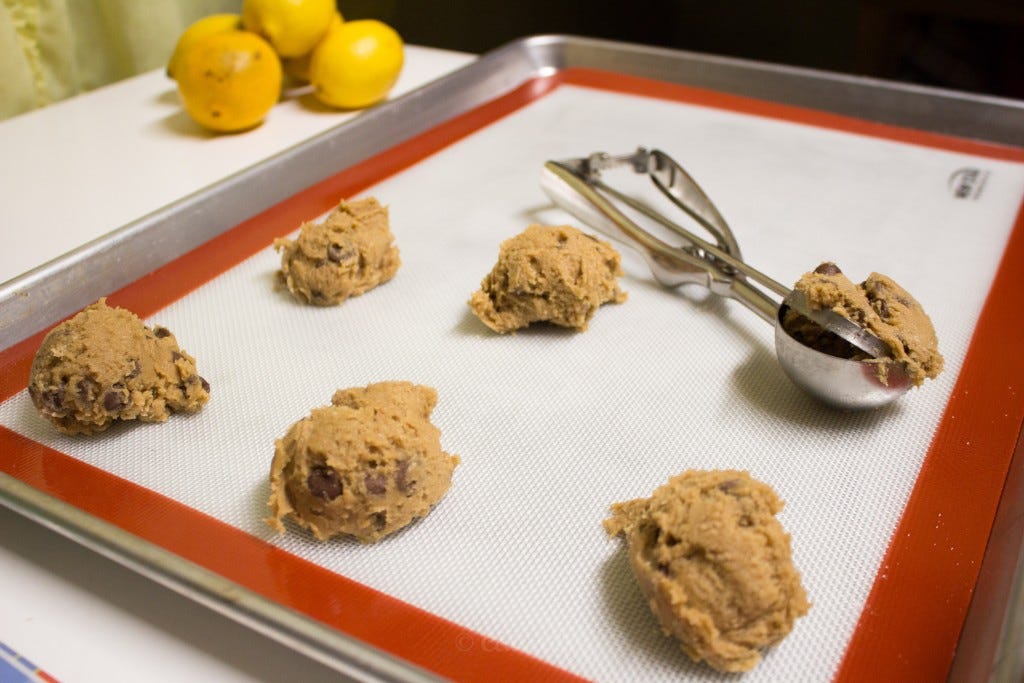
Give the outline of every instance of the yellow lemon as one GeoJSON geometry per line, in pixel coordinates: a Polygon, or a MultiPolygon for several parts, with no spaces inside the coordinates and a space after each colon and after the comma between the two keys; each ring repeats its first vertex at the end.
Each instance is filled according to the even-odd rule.
{"type": "MultiPolygon", "coordinates": [[[[289,77],[294,83],[308,83],[310,79],[309,74],[312,51],[302,56],[282,59],[282,64],[285,75],[289,77]]],[[[325,37],[332,31],[341,26],[344,20],[340,13],[336,12],[330,24],[325,37]]]]}
{"type": "Polygon", "coordinates": [[[312,51],[326,33],[334,16],[337,12],[334,0],[244,0],[242,7],[242,20],[245,28],[259,34],[268,40],[281,58],[299,57],[312,51]]]}
{"type": "Polygon", "coordinates": [[[366,107],[383,99],[397,80],[403,66],[404,48],[402,38],[389,25],[370,19],[344,22],[325,37],[313,52],[310,65],[310,80],[314,87],[314,95],[322,102],[334,107],[349,109],[366,107]]]}
{"type": "Polygon", "coordinates": [[[175,78],[175,71],[183,53],[189,49],[194,43],[208,35],[241,28],[241,16],[237,14],[214,14],[199,19],[189,26],[180,36],[165,71],[169,77],[175,78]]]}
{"type": "Polygon", "coordinates": [[[182,55],[177,71],[178,88],[186,110],[196,122],[214,131],[232,132],[251,128],[261,123],[280,96],[282,80],[282,70],[279,58],[267,42],[253,33],[235,30],[211,35],[199,40],[182,55]]]}

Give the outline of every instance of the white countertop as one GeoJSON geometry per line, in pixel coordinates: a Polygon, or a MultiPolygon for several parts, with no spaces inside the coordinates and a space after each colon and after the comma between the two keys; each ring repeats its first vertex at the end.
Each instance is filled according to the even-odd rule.
{"type": "MultiPolygon", "coordinates": [[[[0,123],[0,224],[5,248],[0,249],[0,283],[6,282],[115,229],[359,114],[328,111],[304,97],[287,98],[277,105],[260,128],[241,134],[216,136],[203,132],[178,106],[174,84],[160,71],[153,71],[0,123]]],[[[0,506],[0,576],[4,577],[3,606],[0,610],[0,642],[60,681],[225,681],[337,681],[338,674],[0,506]]],[[[474,60],[471,55],[408,45],[405,68],[391,96],[397,96],[474,60]]]]}
{"type": "MultiPolygon", "coordinates": [[[[259,128],[239,134],[217,135],[205,131],[189,118],[180,105],[174,83],[160,71],[152,71],[59,103],[0,122],[0,186],[4,198],[0,205],[0,227],[5,241],[0,254],[0,284],[7,281],[62,254],[209,185],[358,115],[328,110],[301,91],[277,104],[259,128]]],[[[405,66],[390,96],[395,97],[473,60],[473,55],[408,45],[405,66]]]]}

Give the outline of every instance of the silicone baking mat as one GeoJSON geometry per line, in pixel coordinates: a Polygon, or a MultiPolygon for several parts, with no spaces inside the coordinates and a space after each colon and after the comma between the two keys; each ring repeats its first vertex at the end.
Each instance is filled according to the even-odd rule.
{"type": "Polygon", "coordinates": [[[300,612],[445,676],[461,679],[713,680],[721,677],[691,661],[658,628],[629,572],[622,543],[605,537],[601,524],[611,503],[648,494],[670,476],[689,468],[742,468],[772,485],[787,503],[780,516],[814,607],[745,680],[859,680],[870,673],[943,677],[953,653],[1024,412],[1020,349],[1024,333],[1013,299],[1024,283],[1021,207],[1024,196],[1024,152],[605,72],[568,70],[540,79],[301,193],[109,297],[175,332],[212,386],[212,399],[202,413],[156,425],[124,424],[93,438],[63,438],[36,415],[23,388],[38,336],[4,352],[0,464],[15,477],[300,612]],[[509,336],[493,335],[464,304],[494,262],[500,242],[531,224],[572,222],[547,202],[537,183],[543,161],[604,151],[628,153],[638,145],[658,146],[682,162],[732,224],[747,261],[786,283],[824,260],[834,260],[856,280],[875,270],[892,276],[922,302],[935,324],[947,365],[944,374],[884,410],[850,414],[822,407],[791,385],[775,362],[771,327],[741,307],[692,288],[663,290],[624,246],[626,303],[601,308],[584,334],[540,326],[509,336]],[[318,542],[294,528],[276,537],[264,523],[273,440],[338,388],[388,379],[404,379],[436,387],[443,447],[462,456],[450,492],[429,516],[382,543],[318,542]],[[394,281],[336,308],[305,308],[274,287],[278,258],[269,243],[330,209],[340,197],[371,195],[387,204],[403,263],[394,281]]]}

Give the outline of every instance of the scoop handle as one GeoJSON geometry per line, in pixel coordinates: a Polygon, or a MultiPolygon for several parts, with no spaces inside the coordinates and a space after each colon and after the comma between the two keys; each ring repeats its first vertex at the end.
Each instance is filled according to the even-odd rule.
{"type": "MultiPolygon", "coordinates": [[[[737,300],[770,324],[774,323],[780,303],[748,282],[748,277],[782,297],[789,295],[789,290],[733,256],[679,226],[671,227],[697,249],[692,251],[667,244],[643,229],[620,211],[590,182],[581,177],[574,169],[555,161],[547,161],[541,175],[541,188],[558,206],[589,226],[614,239],[628,238],[630,245],[639,248],[644,255],[656,279],[665,286],[673,287],[688,283],[700,284],[716,294],[737,300]],[[725,263],[731,272],[726,272],[716,264],[725,263]]],[[[602,184],[601,188],[611,192],[621,200],[629,201],[602,184]]]]}

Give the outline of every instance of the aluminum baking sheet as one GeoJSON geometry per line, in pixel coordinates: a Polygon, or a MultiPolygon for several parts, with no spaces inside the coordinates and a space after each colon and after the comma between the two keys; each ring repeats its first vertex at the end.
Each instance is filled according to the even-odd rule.
{"type": "MultiPolygon", "coordinates": [[[[749,680],[853,679],[882,665],[893,674],[949,671],[1020,429],[1024,370],[1008,349],[1024,332],[1009,310],[1023,271],[1020,221],[1024,168],[1017,104],[567,37],[525,40],[142,222],[112,233],[102,249],[78,253],[16,284],[26,296],[1,299],[5,314],[3,502],[354,676],[407,679],[431,673],[461,679],[586,677],[603,680],[714,679],[660,634],[631,577],[619,542],[605,538],[600,523],[612,502],[643,495],[686,468],[741,468],[772,484],[788,503],[781,516],[814,606],[783,644],[771,651],[749,680]],[[665,291],[624,247],[628,302],[603,308],[583,335],[541,328],[504,338],[492,334],[470,315],[464,302],[493,263],[499,242],[533,222],[568,222],[538,190],[542,162],[596,151],[627,152],[639,144],[664,148],[696,176],[734,227],[747,260],[785,282],[829,258],[855,277],[885,271],[915,293],[933,316],[947,360],[946,373],[891,408],[869,413],[838,413],[815,404],[790,385],[774,362],[770,328],[745,310],[691,289],[665,291]],[[263,523],[272,441],[337,389],[385,379],[407,379],[437,387],[444,447],[463,457],[450,493],[430,516],[382,544],[318,543],[296,530],[278,538],[263,523]],[[94,439],[63,439],[37,417],[21,388],[38,335],[18,339],[102,294],[175,331],[215,390],[205,411],[160,425],[124,425],[94,439]],[[301,307],[275,288],[272,239],[323,213],[341,196],[374,195],[388,205],[404,264],[394,282],[333,310],[301,307]],[[153,239],[172,241],[174,261],[115,280],[96,262],[141,252],[153,239]],[[56,293],[63,278],[102,272],[75,294],[56,293]],[[922,116],[922,102],[941,114],[922,116]]],[[[993,654],[982,644],[971,647],[989,667],[993,654]]]]}

